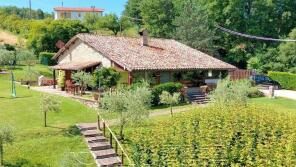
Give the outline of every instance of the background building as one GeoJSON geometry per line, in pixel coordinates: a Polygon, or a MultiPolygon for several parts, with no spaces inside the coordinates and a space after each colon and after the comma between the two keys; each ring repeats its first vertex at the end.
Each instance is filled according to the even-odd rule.
{"type": "Polygon", "coordinates": [[[92,7],[88,8],[83,8],[65,7],[55,7],[54,10],[54,16],[55,20],[60,19],[71,19],[82,20],[87,13],[90,13],[95,14],[101,16],[102,16],[104,9],[92,7]]]}

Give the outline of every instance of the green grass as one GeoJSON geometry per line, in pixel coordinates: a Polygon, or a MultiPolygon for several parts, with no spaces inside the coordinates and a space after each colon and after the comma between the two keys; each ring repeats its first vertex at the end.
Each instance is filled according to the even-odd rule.
{"type": "MultiPolygon", "coordinates": [[[[53,76],[52,72],[49,68],[49,66],[38,64],[37,64],[33,66],[32,65],[31,69],[39,74],[44,76],[48,78],[52,78],[53,76]]],[[[17,65],[13,71],[15,78],[18,81],[25,78],[26,74],[26,70],[28,67],[24,65],[17,65]]],[[[1,78],[1,77],[7,80],[8,79],[10,79],[10,74],[7,74],[2,76],[0,74],[0,80],[1,78]]],[[[37,77],[36,80],[37,82],[37,77]]],[[[7,67],[6,68],[7,70],[7,67]]]]}
{"type": "Polygon", "coordinates": [[[250,99],[250,103],[272,108],[278,111],[286,112],[289,111],[295,111],[296,113],[296,101],[291,99],[284,98],[280,98],[278,97],[273,99],[265,97],[260,97],[262,98],[254,98],[250,99]]]}
{"type": "MultiPolygon", "coordinates": [[[[11,145],[5,145],[5,154],[4,156],[7,166],[12,166],[22,162],[28,166],[61,166],[60,164],[64,159],[64,157],[72,152],[78,153],[81,152],[89,152],[82,138],[79,134],[73,133],[73,127],[76,123],[91,122],[96,121],[96,113],[83,105],[71,99],[59,97],[62,103],[62,111],[58,113],[48,113],[48,125],[51,127],[43,128],[43,116],[40,110],[40,104],[41,93],[29,90],[27,88],[17,85],[16,89],[17,93],[17,98],[13,99],[10,95],[11,91],[10,86],[11,86],[9,81],[5,80],[0,75],[0,124],[8,124],[13,126],[16,138],[15,142],[11,145]]],[[[92,157],[88,153],[85,159],[86,163],[93,163],[92,157]]]]}

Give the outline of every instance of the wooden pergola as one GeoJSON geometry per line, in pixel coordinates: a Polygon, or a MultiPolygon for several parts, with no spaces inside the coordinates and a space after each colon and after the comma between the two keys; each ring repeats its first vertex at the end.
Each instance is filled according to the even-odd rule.
{"type": "MultiPolygon", "coordinates": [[[[65,71],[65,80],[71,80],[71,75],[72,71],[79,71],[89,69],[91,69],[91,71],[94,71],[96,67],[100,65],[102,63],[99,61],[86,61],[82,62],[73,62],[63,63],[53,66],[51,66],[51,69],[53,69],[53,77],[54,81],[56,80],[56,70],[61,70],[65,71]]],[[[55,90],[56,86],[55,81],[53,87],[55,90]]]]}

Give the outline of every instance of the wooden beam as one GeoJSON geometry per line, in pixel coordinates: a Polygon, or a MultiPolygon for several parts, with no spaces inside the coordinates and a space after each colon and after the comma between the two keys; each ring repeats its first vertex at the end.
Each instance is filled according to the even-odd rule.
{"type": "Polygon", "coordinates": [[[56,73],[54,69],[53,72],[53,88],[56,89],[56,73]]]}
{"type": "Polygon", "coordinates": [[[131,85],[133,83],[133,79],[132,72],[128,72],[128,85],[131,85]]]}

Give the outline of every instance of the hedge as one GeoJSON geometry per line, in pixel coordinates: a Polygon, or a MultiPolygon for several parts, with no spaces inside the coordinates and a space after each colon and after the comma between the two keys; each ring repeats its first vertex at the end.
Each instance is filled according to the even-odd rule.
{"type": "Polygon", "coordinates": [[[279,72],[269,71],[268,74],[269,77],[274,80],[280,83],[282,88],[286,89],[295,90],[296,90],[296,74],[294,74],[286,72],[279,72]]]}
{"type": "Polygon", "coordinates": [[[40,52],[39,57],[40,63],[46,65],[54,65],[55,63],[55,61],[51,59],[54,55],[54,53],[46,52],[40,52]]]}
{"type": "Polygon", "coordinates": [[[163,91],[166,91],[172,94],[176,92],[179,92],[182,87],[182,84],[178,83],[169,82],[167,83],[160,84],[154,87],[153,86],[152,93],[152,104],[155,106],[159,104],[160,103],[160,99],[159,97],[163,91]]]}

